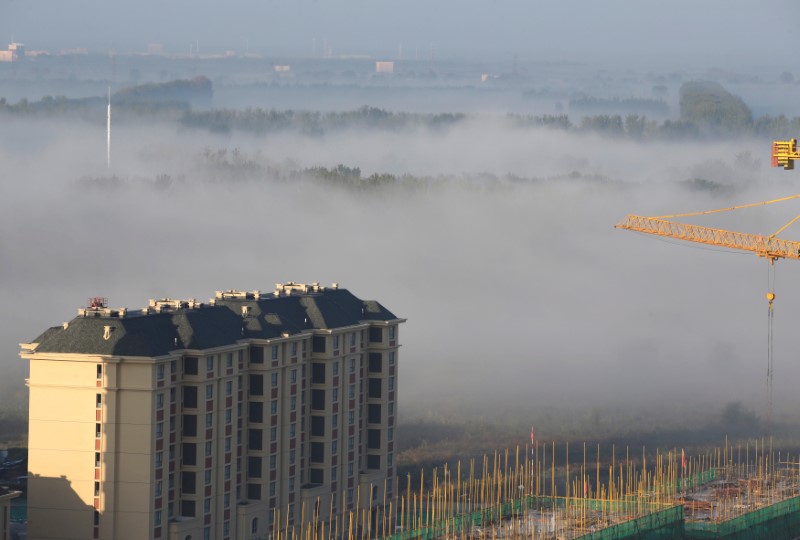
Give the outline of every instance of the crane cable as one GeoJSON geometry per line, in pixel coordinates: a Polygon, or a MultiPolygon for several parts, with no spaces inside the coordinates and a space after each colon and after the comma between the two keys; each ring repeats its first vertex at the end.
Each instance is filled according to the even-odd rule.
{"type": "Polygon", "coordinates": [[[776,281],[774,260],[771,259],[767,271],[767,281],[768,291],[766,295],[768,302],[768,332],[767,355],[767,377],[766,381],[767,407],[767,422],[768,434],[771,438],[772,432],[773,394],[774,342],[773,338],[774,318],[773,304],[775,297],[774,293],[776,281]]]}
{"type": "Polygon", "coordinates": [[[667,219],[681,217],[687,217],[717,213],[741,209],[767,205],[782,202],[789,200],[800,198],[800,193],[776,199],[723,208],[718,209],[685,213],[660,216],[654,216],[654,219],[667,219]]]}

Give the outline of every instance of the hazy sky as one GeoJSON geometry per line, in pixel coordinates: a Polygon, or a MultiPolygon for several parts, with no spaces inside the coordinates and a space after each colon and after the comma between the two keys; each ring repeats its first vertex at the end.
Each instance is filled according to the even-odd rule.
{"type": "Polygon", "coordinates": [[[799,35],[796,22],[800,19],[800,4],[794,0],[743,1],[739,0],[606,1],[582,0],[274,0],[224,2],[203,0],[115,2],[95,0],[0,0],[0,39],[16,38],[35,50],[85,46],[100,51],[108,49],[143,50],[148,42],[163,43],[168,51],[183,52],[199,40],[201,52],[241,50],[248,44],[252,50],[266,54],[310,55],[315,37],[319,54],[324,40],[336,54],[396,55],[402,42],[405,58],[428,57],[432,44],[437,57],[520,55],[520,61],[553,58],[617,60],[625,57],[659,64],[663,61],[727,63],[731,65],[767,63],[792,67],[799,35]]]}

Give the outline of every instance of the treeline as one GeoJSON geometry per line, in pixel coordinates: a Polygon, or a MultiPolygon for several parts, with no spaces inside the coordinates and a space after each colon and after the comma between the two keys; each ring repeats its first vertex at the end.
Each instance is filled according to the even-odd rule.
{"type": "Polygon", "coordinates": [[[379,108],[365,106],[352,111],[334,112],[302,111],[249,108],[243,110],[221,109],[202,111],[188,111],[181,117],[181,124],[186,127],[209,130],[213,132],[227,132],[238,130],[261,134],[290,130],[312,135],[334,130],[365,128],[387,130],[405,129],[410,127],[443,128],[456,124],[466,119],[467,115],[459,113],[423,114],[386,111],[379,108]]]}
{"type": "MultiPolygon", "coordinates": [[[[119,92],[113,98],[114,118],[118,122],[141,119],[173,122],[184,128],[220,133],[240,131],[261,135],[290,131],[312,136],[349,129],[358,130],[369,129],[391,131],[419,128],[438,130],[451,128],[476,117],[462,113],[429,114],[397,112],[366,106],[351,111],[331,112],[283,110],[257,108],[237,109],[194,109],[186,99],[187,88],[194,88],[201,97],[211,90],[201,78],[154,85],[143,85],[119,92]]],[[[595,133],[608,136],[647,140],[730,138],[753,136],[766,139],[796,137],[800,131],[800,117],[790,118],[783,115],[755,117],[742,99],[731,94],[717,83],[696,81],[683,84],[680,93],[680,118],[659,121],[638,113],[622,114],[597,114],[577,117],[564,114],[550,115],[531,115],[509,114],[506,119],[517,128],[549,128],[582,133],[595,133]]],[[[24,99],[13,104],[0,97],[0,115],[47,118],[63,116],[81,118],[96,124],[105,121],[105,97],[75,99],[48,96],[34,103],[24,99]]],[[[583,98],[587,104],[613,103],[639,105],[659,100],[602,100],[583,98]]]]}

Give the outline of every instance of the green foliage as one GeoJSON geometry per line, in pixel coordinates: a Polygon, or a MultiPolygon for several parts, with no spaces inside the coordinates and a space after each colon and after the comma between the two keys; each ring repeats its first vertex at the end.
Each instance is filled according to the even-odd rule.
{"type": "Polygon", "coordinates": [[[163,83],[152,83],[123,88],[114,94],[115,100],[126,102],[180,102],[209,103],[213,95],[213,86],[211,80],[202,75],[189,79],[175,80],[163,83]]]}
{"type": "Polygon", "coordinates": [[[742,134],[750,131],[753,124],[753,114],[741,98],[730,93],[717,83],[704,81],[692,81],[682,84],[680,91],[680,114],[681,120],[695,124],[714,133],[723,133],[733,135],[742,134]]]}

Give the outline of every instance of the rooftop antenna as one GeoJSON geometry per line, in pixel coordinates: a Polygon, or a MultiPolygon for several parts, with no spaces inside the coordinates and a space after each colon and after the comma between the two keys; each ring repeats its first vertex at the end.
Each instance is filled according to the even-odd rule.
{"type": "Polygon", "coordinates": [[[111,102],[110,85],[108,88],[107,121],[107,168],[110,169],[111,161],[111,102]]]}

